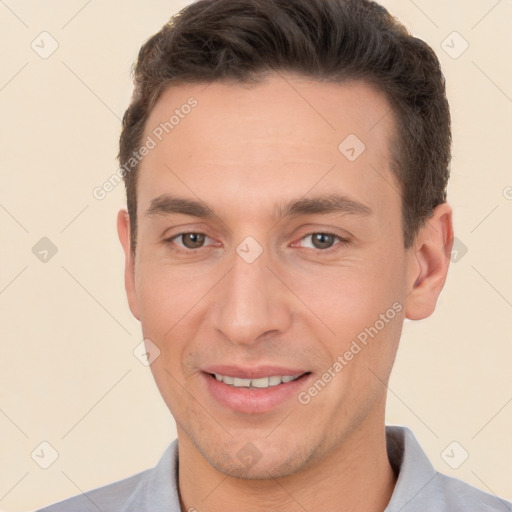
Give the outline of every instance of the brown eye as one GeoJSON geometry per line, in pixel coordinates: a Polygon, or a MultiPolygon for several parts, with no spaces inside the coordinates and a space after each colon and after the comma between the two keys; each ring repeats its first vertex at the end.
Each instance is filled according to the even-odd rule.
{"type": "Polygon", "coordinates": [[[202,252],[201,249],[206,249],[215,247],[219,247],[218,243],[213,239],[204,233],[196,232],[182,232],[162,241],[169,247],[170,250],[186,255],[191,255],[202,252]]]}
{"type": "Polygon", "coordinates": [[[304,249],[311,249],[319,252],[316,254],[329,254],[342,249],[348,242],[348,240],[334,233],[328,232],[313,232],[304,236],[300,239],[299,246],[304,249]]]}
{"type": "Polygon", "coordinates": [[[307,236],[311,236],[312,245],[317,249],[327,249],[331,247],[334,243],[337,236],[332,234],[326,233],[314,233],[307,236]]]}
{"type": "Polygon", "coordinates": [[[206,238],[205,234],[199,233],[183,233],[176,238],[181,238],[183,246],[189,249],[193,249],[202,247],[206,238]]]}

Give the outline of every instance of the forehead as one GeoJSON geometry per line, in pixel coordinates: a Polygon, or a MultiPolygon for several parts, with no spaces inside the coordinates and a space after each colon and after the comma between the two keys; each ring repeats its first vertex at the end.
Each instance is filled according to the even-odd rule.
{"type": "Polygon", "coordinates": [[[168,88],[158,100],[147,121],[143,140],[153,139],[154,146],[140,164],[138,200],[142,210],[152,199],[164,193],[196,196],[208,203],[212,201],[221,208],[228,204],[246,209],[251,205],[260,212],[264,209],[273,210],[276,201],[307,194],[310,189],[320,193],[336,191],[348,195],[353,195],[379,209],[386,201],[399,202],[398,186],[390,170],[390,144],[394,129],[394,120],[389,104],[383,94],[363,82],[349,82],[342,84],[319,82],[297,76],[276,74],[257,84],[217,82],[209,84],[185,84],[168,88]]]}

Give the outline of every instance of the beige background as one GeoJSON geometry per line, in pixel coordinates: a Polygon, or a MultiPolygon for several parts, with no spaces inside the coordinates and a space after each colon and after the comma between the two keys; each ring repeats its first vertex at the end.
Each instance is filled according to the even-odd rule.
{"type": "MultiPolygon", "coordinates": [[[[122,256],[115,229],[115,214],[125,201],[121,184],[100,202],[91,193],[115,172],[120,120],[132,92],[128,70],[142,42],[187,2],[156,0],[150,2],[81,0],[35,2],[10,0],[0,2],[0,41],[3,47],[0,70],[0,173],[0,219],[2,247],[0,278],[1,349],[0,373],[0,510],[26,511],[127,476],[154,465],[175,433],[174,423],[148,371],[131,353],[141,339],[139,324],[131,317],[124,295],[122,256]],[[31,248],[43,237],[49,237],[59,252],[45,263],[38,260],[31,248]],[[51,451],[38,446],[45,440],[59,453],[56,461],[46,470],[38,465],[51,451]],[[51,49],[51,40],[40,32],[47,31],[58,43],[58,49],[45,60],[31,48],[31,41],[40,53],[51,49]]],[[[387,422],[409,425],[438,469],[481,488],[512,500],[512,386],[510,366],[512,355],[512,227],[512,139],[511,0],[384,0],[384,4],[418,36],[429,42],[439,54],[446,75],[453,116],[454,152],[449,199],[454,208],[459,251],[434,316],[420,323],[407,322],[390,386],[387,422]],[[452,469],[440,455],[451,442],[457,441],[450,463],[467,451],[470,457],[457,469],[452,469]],[[464,48],[463,37],[470,47],[457,58],[452,58],[464,48]]]]}

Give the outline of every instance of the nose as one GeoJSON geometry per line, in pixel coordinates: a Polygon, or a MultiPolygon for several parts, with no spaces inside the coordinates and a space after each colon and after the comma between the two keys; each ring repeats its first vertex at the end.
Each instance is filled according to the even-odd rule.
{"type": "Polygon", "coordinates": [[[255,261],[250,263],[244,260],[239,254],[234,251],[231,269],[216,289],[216,294],[210,314],[214,327],[234,344],[241,344],[250,345],[256,343],[266,336],[285,332],[290,326],[292,315],[290,298],[287,290],[283,283],[273,275],[279,272],[274,268],[272,272],[268,267],[270,262],[264,251],[255,261]]]}

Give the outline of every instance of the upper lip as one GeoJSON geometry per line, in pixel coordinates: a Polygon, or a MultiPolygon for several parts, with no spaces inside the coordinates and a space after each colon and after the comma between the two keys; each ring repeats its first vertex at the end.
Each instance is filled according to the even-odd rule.
{"type": "Polygon", "coordinates": [[[254,379],[275,376],[299,376],[309,372],[306,370],[302,369],[271,365],[244,367],[231,365],[214,365],[203,368],[204,372],[212,374],[219,374],[224,376],[228,376],[245,379],[254,379]]]}

